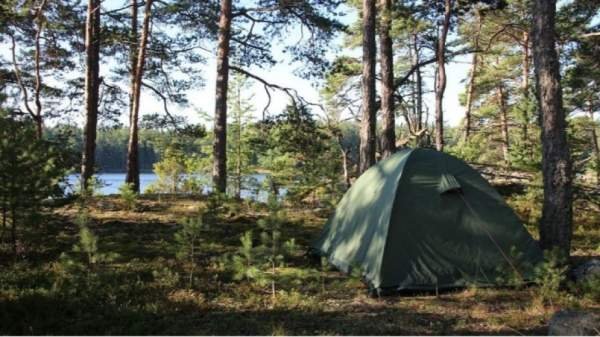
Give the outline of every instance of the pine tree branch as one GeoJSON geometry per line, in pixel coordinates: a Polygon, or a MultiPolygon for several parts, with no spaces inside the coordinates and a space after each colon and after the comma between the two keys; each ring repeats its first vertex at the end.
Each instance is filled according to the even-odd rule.
{"type": "Polygon", "coordinates": [[[12,34],[8,34],[11,39],[11,48],[12,60],[15,77],[21,93],[23,97],[23,102],[26,109],[29,114],[35,119],[36,117],[35,113],[34,113],[29,104],[29,100],[28,93],[27,89],[22,80],[16,57],[16,43],[15,38],[12,34]]]}
{"type": "MultiPolygon", "coordinates": [[[[307,100],[300,95],[297,90],[289,87],[285,87],[274,83],[269,82],[261,77],[246,70],[234,65],[230,65],[229,68],[248,77],[258,81],[258,82],[262,83],[266,91],[269,89],[273,89],[281,91],[285,93],[291,100],[293,105],[296,106],[300,103],[302,105],[307,105],[319,107],[322,111],[324,109],[321,104],[311,102],[307,100]]],[[[263,109],[263,113],[266,112],[271,102],[271,97],[268,92],[268,101],[267,106],[263,109]]]]}
{"type": "Polygon", "coordinates": [[[179,127],[177,121],[173,115],[170,112],[168,108],[168,98],[159,90],[146,82],[142,81],[141,84],[152,91],[159,97],[160,97],[163,103],[163,110],[170,120],[172,124],[175,129],[179,129],[179,127]]]}

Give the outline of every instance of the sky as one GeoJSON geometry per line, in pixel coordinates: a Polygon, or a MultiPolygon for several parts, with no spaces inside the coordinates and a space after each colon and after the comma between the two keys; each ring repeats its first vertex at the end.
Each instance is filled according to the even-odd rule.
{"type": "MultiPolygon", "coordinates": [[[[459,94],[464,91],[464,83],[460,83],[468,76],[468,55],[456,58],[446,66],[448,81],[444,99],[444,119],[449,125],[456,126],[464,116],[465,110],[459,103],[459,94]]],[[[298,77],[293,74],[294,67],[283,62],[267,70],[251,68],[252,72],[270,82],[295,89],[308,101],[322,103],[319,94],[319,87],[315,87],[311,81],[298,77]]],[[[215,97],[216,69],[214,57],[211,57],[203,68],[205,68],[205,77],[206,85],[190,95],[191,107],[175,110],[182,114],[188,116],[191,120],[195,120],[194,115],[197,108],[210,113],[214,112],[214,99],[205,99],[209,97],[215,97]]],[[[247,95],[254,97],[255,116],[257,119],[268,102],[268,98],[261,84],[254,84],[247,95]]],[[[269,109],[270,113],[276,113],[282,110],[289,101],[288,95],[278,91],[273,91],[271,103],[269,109]]],[[[162,103],[149,95],[145,95],[144,100],[141,106],[142,113],[156,111],[162,109],[162,103]]],[[[424,103],[432,113],[434,109],[434,93],[429,93],[424,96],[424,103]]],[[[432,76],[428,76],[424,84],[430,91],[433,87],[432,76]]],[[[314,112],[319,114],[319,110],[314,112]]]]}
{"type": "MultiPolygon", "coordinates": [[[[272,83],[277,84],[295,89],[307,100],[311,102],[322,103],[319,94],[320,83],[297,77],[292,73],[300,64],[289,64],[289,60],[278,50],[272,50],[275,57],[279,62],[274,66],[268,69],[261,69],[254,67],[247,69],[272,83]]],[[[215,83],[216,79],[215,50],[214,54],[205,54],[207,61],[205,65],[201,67],[205,82],[204,87],[195,89],[188,94],[190,106],[180,107],[171,107],[172,111],[187,117],[192,122],[201,122],[209,126],[211,121],[199,119],[198,110],[205,112],[212,116],[214,108],[215,83]]],[[[464,83],[460,83],[468,76],[468,66],[469,55],[456,58],[447,65],[447,86],[444,99],[444,121],[449,125],[455,126],[459,124],[466,110],[459,103],[459,95],[464,89],[464,83]]],[[[258,119],[262,113],[263,108],[267,105],[268,99],[262,84],[249,80],[253,84],[245,96],[253,96],[254,117],[258,119]]],[[[140,106],[140,114],[145,114],[162,111],[162,103],[147,91],[142,94],[142,102],[140,106]]],[[[290,100],[284,92],[272,91],[269,113],[273,114],[280,113],[290,100]]],[[[424,104],[432,114],[434,110],[434,93],[429,93],[424,96],[424,104]]],[[[356,19],[357,15],[353,9],[349,9],[348,14],[343,20],[347,25],[356,19]]],[[[426,76],[424,85],[429,92],[433,87],[432,74],[426,76]]],[[[342,43],[342,39],[340,35],[332,42],[333,49],[339,49],[342,43]]],[[[293,30],[289,39],[294,41],[298,36],[293,30]]],[[[328,57],[334,58],[339,55],[334,52],[330,52],[328,57]]],[[[314,112],[317,116],[324,114],[316,108],[314,112]]],[[[128,118],[124,115],[121,120],[126,124],[128,118]]],[[[433,121],[433,116],[429,116],[429,121],[433,121]]]]}
{"type": "MultiPolygon", "coordinates": [[[[212,121],[200,118],[199,110],[210,116],[214,113],[216,70],[215,60],[216,54],[216,45],[206,46],[210,50],[202,55],[208,60],[199,70],[203,75],[205,84],[188,92],[189,105],[184,106],[170,105],[169,109],[172,113],[186,117],[191,122],[200,122],[211,128],[212,121]]],[[[272,83],[295,89],[302,97],[311,102],[322,103],[319,95],[320,83],[294,76],[294,70],[303,65],[299,64],[290,64],[289,60],[281,51],[282,46],[275,42],[272,53],[279,62],[274,66],[268,69],[260,69],[252,66],[248,70],[272,83]]],[[[459,93],[465,90],[463,81],[467,76],[469,55],[456,58],[446,66],[447,76],[447,85],[444,101],[444,121],[448,124],[453,126],[458,125],[464,114],[464,108],[459,103],[459,93]]],[[[244,96],[253,97],[252,102],[255,108],[254,115],[256,119],[261,117],[263,109],[267,104],[268,99],[262,84],[249,80],[254,84],[244,96]]],[[[149,89],[142,88],[140,111],[141,115],[163,112],[163,102],[153,95],[149,89]]],[[[289,102],[289,98],[285,93],[274,90],[271,95],[270,114],[278,114],[289,102]]],[[[339,36],[331,43],[332,49],[328,56],[332,60],[341,53],[359,56],[360,50],[347,51],[341,49],[343,37],[339,36]]],[[[103,4],[103,10],[109,10],[123,7],[124,0],[106,0],[103,4]]],[[[424,96],[425,109],[429,108],[430,114],[434,112],[434,93],[429,93],[424,96]]],[[[348,8],[346,16],[341,19],[344,23],[349,24],[356,20],[357,14],[354,9],[348,8]]],[[[101,60],[101,76],[109,76],[107,69],[114,65],[114,61],[101,60]]],[[[433,85],[432,74],[424,77],[426,91],[432,91],[433,85]]],[[[81,111],[72,121],[79,124],[83,124],[84,118],[83,105],[81,111]]],[[[124,125],[128,126],[128,109],[124,108],[120,120],[124,125]]],[[[289,40],[294,41],[299,38],[299,29],[291,29],[289,40]]],[[[8,48],[0,51],[4,57],[8,57],[8,48]]],[[[52,85],[57,84],[50,78],[43,78],[52,85]]],[[[313,112],[318,116],[324,113],[316,108],[313,112]]],[[[128,90],[127,83],[120,84],[124,90],[128,90]]],[[[433,116],[429,116],[429,121],[433,121],[433,116]]],[[[397,118],[398,123],[402,122],[401,118],[397,118]]]]}

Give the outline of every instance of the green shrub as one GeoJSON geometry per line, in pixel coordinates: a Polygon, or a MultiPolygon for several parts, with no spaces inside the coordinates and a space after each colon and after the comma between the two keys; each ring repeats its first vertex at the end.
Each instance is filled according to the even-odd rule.
{"type": "Polygon", "coordinates": [[[72,252],[79,256],[78,260],[84,262],[87,267],[93,269],[98,264],[112,262],[117,256],[117,254],[111,253],[100,253],[98,246],[98,238],[89,227],[91,222],[91,218],[87,209],[81,209],[78,214],[76,219],[76,223],[79,227],[79,242],[72,247],[72,252]]]}
{"type": "Polygon", "coordinates": [[[124,205],[125,210],[130,211],[134,210],[136,206],[137,200],[137,194],[133,189],[132,184],[128,183],[124,183],[126,184],[122,184],[119,188],[119,193],[122,201],[124,205]]]}
{"type": "Polygon", "coordinates": [[[496,269],[499,275],[496,280],[497,283],[513,287],[520,287],[525,285],[525,281],[521,273],[527,270],[531,270],[533,267],[529,262],[525,260],[523,252],[518,251],[516,247],[512,246],[508,255],[509,261],[506,261],[497,267],[496,269]]]}
{"type": "Polygon", "coordinates": [[[67,172],[68,154],[57,144],[44,140],[37,140],[34,124],[31,120],[20,117],[10,116],[0,109],[0,210],[0,222],[6,227],[10,226],[10,236],[14,257],[17,258],[18,252],[18,241],[17,236],[25,227],[34,226],[39,223],[38,214],[45,199],[55,197],[62,197],[64,194],[62,182],[67,172]]]}
{"type": "Polygon", "coordinates": [[[544,261],[535,268],[536,283],[538,284],[538,296],[543,303],[548,303],[552,304],[560,299],[560,292],[561,286],[565,280],[568,267],[566,263],[566,259],[559,249],[557,248],[544,252],[544,261]]]}
{"type": "Polygon", "coordinates": [[[221,193],[217,192],[213,192],[209,194],[207,199],[205,216],[208,221],[215,222],[223,211],[224,206],[227,199],[226,194],[221,193]]]}
{"type": "Polygon", "coordinates": [[[241,280],[245,279],[249,281],[256,281],[260,283],[264,282],[263,276],[260,270],[256,265],[256,261],[255,250],[253,244],[253,238],[252,231],[246,231],[240,238],[241,245],[238,249],[237,253],[232,258],[232,264],[235,280],[241,280]]]}
{"type": "Polygon", "coordinates": [[[582,281],[579,287],[583,296],[597,302],[600,302],[600,276],[596,276],[594,277],[590,277],[582,281]]]}
{"type": "MultiPolygon", "coordinates": [[[[87,288],[91,287],[94,282],[98,282],[99,265],[109,263],[115,260],[119,255],[115,253],[102,253],[99,249],[98,238],[89,227],[91,220],[89,213],[86,208],[81,208],[78,213],[75,222],[79,228],[78,238],[78,242],[74,244],[70,252],[63,252],[60,256],[57,262],[53,263],[53,270],[55,274],[53,289],[58,289],[79,288],[81,285],[87,288]]],[[[77,289],[72,290],[77,292],[77,289]]]]}
{"type": "Polygon", "coordinates": [[[165,267],[160,269],[152,271],[154,282],[160,287],[165,288],[174,288],[178,284],[180,279],[179,274],[173,271],[169,267],[165,267]]]}
{"type": "Polygon", "coordinates": [[[181,260],[187,262],[189,266],[189,288],[193,288],[193,281],[196,264],[196,260],[201,251],[202,233],[209,229],[208,224],[204,222],[201,215],[199,216],[185,218],[182,223],[182,227],[175,233],[175,240],[177,244],[177,252],[176,257],[181,260]]]}
{"type": "Polygon", "coordinates": [[[238,253],[233,257],[234,278],[238,280],[245,279],[256,282],[259,286],[271,285],[271,293],[273,302],[275,301],[276,293],[276,282],[278,277],[277,268],[285,265],[285,256],[290,256],[295,254],[298,250],[295,239],[291,239],[281,243],[281,226],[285,218],[285,214],[281,208],[281,206],[276,197],[270,196],[268,204],[269,212],[268,216],[258,221],[258,226],[261,230],[260,237],[260,245],[254,246],[251,231],[247,231],[240,239],[242,246],[238,249],[238,253]]]}

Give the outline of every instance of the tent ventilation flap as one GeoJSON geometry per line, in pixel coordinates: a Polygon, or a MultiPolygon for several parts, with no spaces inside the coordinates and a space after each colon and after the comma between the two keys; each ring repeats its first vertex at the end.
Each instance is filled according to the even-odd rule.
{"type": "Polygon", "coordinates": [[[460,184],[454,175],[447,173],[445,173],[441,175],[441,177],[440,182],[438,186],[438,190],[440,194],[451,193],[456,192],[460,193],[462,192],[462,188],[460,184]]]}

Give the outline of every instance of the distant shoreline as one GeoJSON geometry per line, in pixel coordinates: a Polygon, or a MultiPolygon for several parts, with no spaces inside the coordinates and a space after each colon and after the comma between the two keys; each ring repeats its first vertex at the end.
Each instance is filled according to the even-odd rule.
{"type": "MultiPolygon", "coordinates": [[[[128,172],[124,171],[98,171],[100,172],[96,172],[96,174],[125,174],[128,172]]],[[[152,171],[140,171],[140,174],[156,174],[152,171]]],[[[81,173],[79,172],[71,172],[73,173],[69,173],[69,175],[78,175],[81,173]]]]}

